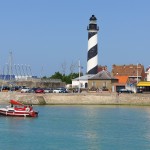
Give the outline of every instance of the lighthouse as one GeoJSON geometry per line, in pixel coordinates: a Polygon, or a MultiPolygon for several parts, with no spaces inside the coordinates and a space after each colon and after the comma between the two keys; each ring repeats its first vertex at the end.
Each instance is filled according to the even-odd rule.
{"type": "Polygon", "coordinates": [[[95,16],[93,15],[92,15],[89,20],[90,20],[89,25],[87,28],[88,32],[88,46],[87,61],[87,74],[97,74],[98,72],[98,43],[97,41],[99,40],[97,40],[99,28],[97,25],[97,20],[95,16]]]}

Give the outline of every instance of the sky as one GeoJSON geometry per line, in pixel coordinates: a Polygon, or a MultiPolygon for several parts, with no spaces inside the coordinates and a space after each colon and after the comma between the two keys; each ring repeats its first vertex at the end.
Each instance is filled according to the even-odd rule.
{"type": "Polygon", "coordinates": [[[107,66],[109,71],[111,71],[113,63],[117,65],[142,64],[146,69],[150,64],[150,0],[77,0],[73,1],[67,0],[0,0],[0,72],[8,62],[10,56],[10,52],[12,52],[12,60],[13,64],[24,65],[30,65],[33,75],[49,77],[58,71],[62,73],[69,74],[71,71],[78,72],[78,64],[79,60],[83,67],[82,71],[85,75],[87,68],[87,64],[88,34],[87,27],[89,23],[89,18],[93,15],[95,15],[97,19],[97,23],[100,29],[98,33],[98,64],[107,66]]]}

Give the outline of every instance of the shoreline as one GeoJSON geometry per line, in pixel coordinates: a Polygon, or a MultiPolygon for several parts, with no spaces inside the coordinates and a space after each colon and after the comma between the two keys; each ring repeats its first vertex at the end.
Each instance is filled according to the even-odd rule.
{"type": "Polygon", "coordinates": [[[73,93],[62,93],[64,94],[58,93],[59,94],[53,93],[40,94],[30,93],[10,92],[0,92],[0,105],[3,104],[8,104],[10,100],[11,99],[12,99],[16,100],[25,104],[40,105],[129,105],[150,106],[150,94],[120,94],[118,97],[117,93],[73,93]]]}

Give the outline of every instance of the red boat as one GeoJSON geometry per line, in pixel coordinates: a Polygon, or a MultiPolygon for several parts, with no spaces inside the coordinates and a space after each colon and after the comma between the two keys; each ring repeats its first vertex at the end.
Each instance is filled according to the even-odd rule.
{"type": "Polygon", "coordinates": [[[30,105],[25,105],[19,102],[14,100],[10,100],[10,105],[5,108],[0,108],[0,115],[7,116],[22,117],[36,117],[38,116],[38,112],[33,110],[33,107],[30,105]]]}

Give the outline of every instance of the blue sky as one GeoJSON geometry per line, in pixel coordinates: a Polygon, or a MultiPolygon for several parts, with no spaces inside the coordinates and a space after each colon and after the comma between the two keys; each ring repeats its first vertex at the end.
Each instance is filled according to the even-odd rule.
{"type": "Polygon", "coordinates": [[[97,23],[100,29],[98,36],[98,57],[99,65],[107,65],[110,72],[113,64],[120,65],[141,63],[146,69],[150,64],[150,8],[150,0],[78,0],[74,1],[66,0],[24,0],[0,0],[0,69],[8,62],[9,56],[9,52],[12,51],[14,64],[26,64],[31,66],[33,74],[39,76],[43,75],[50,76],[58,71],[62,72],[62,66],[66,66],[65,69],[66,74],[70,73],[70,67],[73,63],[76,67],[73,71],[78,72],[78,60],[80,60],[82,66],[84,67],[82,71],[86,74],[88,36],[87,27],[89,23],[89,18],[94,14],[97,18],[97,23]]]}

